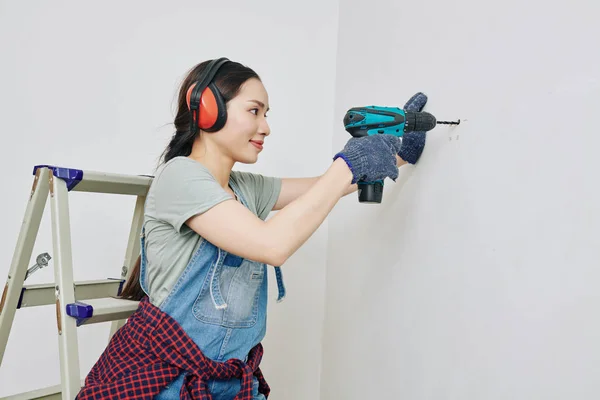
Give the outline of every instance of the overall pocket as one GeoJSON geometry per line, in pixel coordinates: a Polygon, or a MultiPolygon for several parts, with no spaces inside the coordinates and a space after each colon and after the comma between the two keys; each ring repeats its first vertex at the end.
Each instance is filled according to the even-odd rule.
{"type": "Polygon", "coordinates": [[[203,283],[199,294],[192,308],[193,315],[200,321],[229,328],[241,328],[253,326],[257,320],[260,289],[265,273],[263,264],[248,260],[244,260],[239,264],[229,262],[226,257],[219,276],[214,278],[219,280],[219,286],[227,307],[219,310],[215,304],[210,290],[211,278],[217,262],[213,264],[203,283]]]}

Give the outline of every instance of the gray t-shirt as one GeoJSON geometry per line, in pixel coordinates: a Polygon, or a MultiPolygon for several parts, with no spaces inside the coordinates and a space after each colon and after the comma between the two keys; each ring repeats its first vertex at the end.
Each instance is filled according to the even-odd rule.
{"type": "MultiPolygon", "coordinates": [[[[175,157],[167,162],[157,173],[149,190],[146,201],[144,217],[146,237],[147,273],[147,287],[151,304],[159,306],[169,293],[200,244],[201,237],[184,223],[194,215],[203,213],[218,204],[233,197],[221,187],[209,170],[200,163],[187,157],[175,157]]],[[[247,172],[232,171],[230,177],[240,191],[250,210],[264,221],[277,201],[281,187],[281,179],[247,172]]]]}

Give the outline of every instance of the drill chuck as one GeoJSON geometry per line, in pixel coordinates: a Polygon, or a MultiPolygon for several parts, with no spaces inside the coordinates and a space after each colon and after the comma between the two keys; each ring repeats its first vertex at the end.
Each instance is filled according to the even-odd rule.
{"type": "Polygon", "coordinates": [[[405,132],[414,132],[429,131],[433,129],[437,124],[436,118],[431,114],[427,112],[413,112],[405,111],[405,132]]]}

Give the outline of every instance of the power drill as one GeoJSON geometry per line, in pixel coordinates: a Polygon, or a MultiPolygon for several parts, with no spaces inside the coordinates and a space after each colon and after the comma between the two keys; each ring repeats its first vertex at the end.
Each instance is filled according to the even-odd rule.
{"type": "MultiPolygon", "coordinates": [[[[343,120],[345,128],[353,137],[359,137],[380,134],[388,134],[402,137],[404,133],[426,131],[432,130],[438,124],[444,124],[457,125],[461,122],[437,121],[432,114],[425,112],[416,112],[406,111],[397,107],[365,106],[367,107],[355,107],[348,110],[343,120]]],[[[358,192],[359,202],[364,203],[381,203],[383,194],[383,180],[372,182],[358,181],[358,192]]]]}

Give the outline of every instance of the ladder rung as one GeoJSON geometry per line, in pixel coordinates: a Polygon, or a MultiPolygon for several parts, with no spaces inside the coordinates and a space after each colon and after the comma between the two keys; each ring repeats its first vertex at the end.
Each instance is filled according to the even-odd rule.
{"type": "Polygon", "coordinates": [[[36,390],[0,398],[0,400],[29,400],[33,399],[56,400],[60,400],[62,397],[62,391],[60,385],[56,385],[51,387],[36,390]]]}
{"type": "Polygon", "coordinates": [[[68,191],[91,192],[100,193],[145,196],[153,179],[153,176],[141,175],[131,175],[90,171],[46,165],[38,165],[34,167],[33,174],[35,175],[38,168],[49,168],[56,177],[63,179],[67,184],[68,191]]]}
{"type": "MultiPolygon", "coordinates": [[[[34,399],[55,400],[62,400],[62,394],[61,385],[54,385],[54,386],[43,388],[21,393],[16,394],[5,397],[1,397],[0,400],[30,400],[34,399]]],[[[85,379],[81,379],[81,386],[83,386],[85,382],[85,379]]]]}
{"type": "Polygon", "coordinates": [[[140,176],[104,173],[91,171],[84,171],[83,179],[72,191],[118,194],[128,195],[145,196],[152,181],[152,178],[147,176],[140,176]]]}
{"type": "MultiPolygon", "coordinates": [[[[125,280],[123,279],[108,279],[104,280],[95,280],[74,282],[75,300],[83,300],[116,296],[120,295],[121,290],[125,280]]],[[[55,304],[56,300],[55,291],[55,284],[51,283],[49,284],[36,284],[24,286],[23,287],[17,308],[21,308],[28,307],[55,304]]]]}
{"type": "Polygon", "coordinates": [[[77,319],[77,326],[102,322],[127,319],[131,314],[137,310],[139,301],[113,298],[103,298],[74,303],[66,305],[66,314],[77,319]]]}

